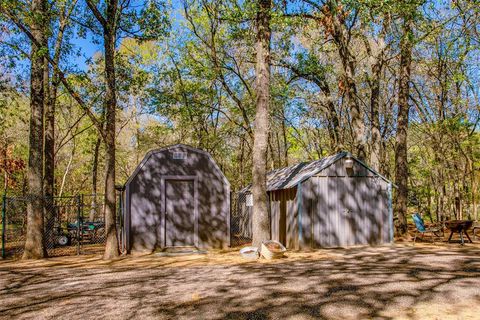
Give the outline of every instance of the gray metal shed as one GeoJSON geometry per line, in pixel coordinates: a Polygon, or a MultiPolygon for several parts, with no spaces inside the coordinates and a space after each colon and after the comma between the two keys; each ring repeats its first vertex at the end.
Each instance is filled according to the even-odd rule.
{"type": "MultiPolygon", "coordinates": [[[[307,248],[336,247],[363,244],[380,244],[393,242],[392,182],[387,179],[347,152],[342,152],[335,155],[311,162],[304,162],[270,172],[267,177],[271,225],[271,238],[280,242],[289,248],[307,248]]],[[[242,230],[245,235],[250,233],[252,202],[249,186],[241,190],[237,208],[239,216],[247,218],[248,222],[242,221],[241,225],[247,227],[242,230]]]]}
{"type": "Polygon", "coordinates": [[[126,246],[128,251],[151,251],[159,248],[177,246],[195,246],[201,248],[220,248],[228,246],[230,241],[229,231],[230,205],[230,186],[227,179],[209,153],[186,145],[178,144],[172,146],[148,152],[126,183],[125,196],[125,222],[126,246]]]}

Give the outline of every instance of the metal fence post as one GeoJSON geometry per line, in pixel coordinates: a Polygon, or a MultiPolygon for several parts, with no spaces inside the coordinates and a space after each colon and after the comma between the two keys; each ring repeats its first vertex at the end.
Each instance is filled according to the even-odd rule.
{"type": "Polygon", "coordinates": [[[6,231],[6,194],[3,194],[2,201],[2,235],[1,254],[2,258],[4,259],[6,255],[5,251],[6,231]]]}
{"type": "Polygon", "coordinates": [[[80,235],[81,229],[81,196],[79,195],[77,195],[77,255],[80,255],[80,247],[81,233],[80,235]]]}

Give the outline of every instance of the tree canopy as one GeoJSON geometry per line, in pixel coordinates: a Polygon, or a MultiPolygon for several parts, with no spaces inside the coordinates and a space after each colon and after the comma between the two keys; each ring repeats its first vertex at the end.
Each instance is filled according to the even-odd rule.
{"type": "MultiPolygon", "coordinates": [[[[40,16],[26,0],[0,0],[0,166],[2,186],[9,194],[28,194],[27,184],[29,97],[32,93],[30,66],[45,57],[53,123],[52,139],[54,154],[53,195],[100,192],[106,180],[107,153],[114,143],[115,182],[122,185],[148,150],[180,142],[204,149],[212,154],[236,191],[252,181],[256,107],[259,90],[257,62],[257,2],[229,0],[138,1],[44,0],[45,12],[40,16]],[[111,35],[115,83],[109,82],[107,37],[111,35]],[[44,23],[45,45],[36,44],[31,36],[35,26],[44,23]],[[110,101],[116,101],[113,126],[107,127],[110,101]],[[105,97],[114,88],[114,100],[105,97]],[[109,5],[116,10],[109,16],[109,5]],[[38,45],[40,49],[34,52],[30,49],[38,45]]],[[[405,186],[405,205],[411,210],[417,210],[436,220],[449,216],[477,218],[480,151],[478,124],[480,118],[479,89],[480,10],[477,1],[302,0],[272,1],[269,11],[270,18],[268,127],[266,139],[266,171],[302,161],[316,159],[344,150],[351,151],[384,175],[405,186]]]]}

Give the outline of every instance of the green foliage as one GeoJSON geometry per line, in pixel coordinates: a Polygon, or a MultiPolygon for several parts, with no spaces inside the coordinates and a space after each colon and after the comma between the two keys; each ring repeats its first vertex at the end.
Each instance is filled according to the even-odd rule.
{"type": "Polygon", "coordinates": [[[333,67],[330,65],[325,65],[320,62],[318,58],[314,53],[310,52],[306,53],[302,52],[296,54],[297,66],[301,73],[308,75],[311,75],[319,79],[325,79],[329,74],[333,72],[333,67]]]}
{"type": "MultiPolygon", "coordinates": [[[[372,99],[375,80],[379,82],[378,117],[380,140],[379,170],[389,178],[394,178],[395,143],[401,27],[405,18],[413,18],[413,31],[409,36],[414,46],[410,89],[409,166],[410,205],[434,213],[440,210],[448,214],[454,214],[454,198],[450,194],[459,194],[467,212],[477,200],[480,162],[478,123],[478,65],[479,50],[478,31],[479,11],[473,2],[440,3],[435,1],[352,0],[316,2],[299,1],[274,1],[272,10],[271,87],[268,169],[326,156],[336,151],[337,143],[350,152],[355,148],[352,118],[345,87],[346,66],[351,68],[362,120],[366,129],[367,163],[371,160],[373,147],[372,130],[373,124],[372,99]],[[350,67],[342,60],[339,50],[346,50],[354,58],[350,67]],[[336,32],[344,33],[346,41],[342,49],[333,38],[336,32]],[[373,71],[375,63],[382,64],[379,75],[373,71]],[[334,125],[338,135],[338,142],[332,139],[334,125]]],[[[118,92],[117,147],[117,183],[123,183],[149,149],[180,142],[200,147],[212,153],[236,190],[250,182],[255,108],[255,29],[256,1],[219,1],[215,0],[171,2],[156,0],[132,3],[119,13],[116,54],[116,83],[118,92]]],[[[25,36],[2,15],[1,21],[0,62],[6,76],[2,78],[2,92],[9,92],[0,101],[0,137],[14,146],[14,156],[27,160],[28,94],[24,89],[28,73],[24,65],[30,51],[25,36]]],[[[98,135],[91,122],[76,105],[64,88],[60,86],[57,113],[57,190],[65,177],[64,193],[90,192],[94,148],[98,135]]],[[[79,2],[68,25],[61,61],[69,82],[88,104],[93,113],[103,122],[104,68],[102,51],[89,57],[86,69],[74,73],[73,61],[79,57],[70,39],[84,37],[98,44],[103,41],[101,29],[83,1],[79,2]]],[[[59,16],[64,6],[72,3],[64,0],[50,3],[50,36],[53,40],[58,31],[59,16]]],[[[25,1],[1,1],[25,20],[32,19],[25,1]]],[[[103,184],[104,148],[100,147],[99,180],[103,184]]],[[[97,3],[102,12],[105,8],[103,0],[97,3]]],[[[17,178],[20,183],[24,177],[20,173],[17,178]]]]}
{"type": "Polygon", "coordinates": [[[164,0],[149,0],[133,6],[127,7],[122,11],[119,22],[120,28],[130,36],[142,41],[147,41],[165,38],[168,34],[171,26],[168,14],[169,6],[164,0]]]}

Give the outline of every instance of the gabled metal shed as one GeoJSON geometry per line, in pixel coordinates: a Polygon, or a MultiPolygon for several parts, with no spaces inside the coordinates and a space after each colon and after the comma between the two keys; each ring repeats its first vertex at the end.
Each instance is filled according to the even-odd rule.
{"type": "Polygon", "coordinates": [[[151,251],[157,248],[180,246],[195,246],[201,248],[221,248],[230,245],[229,227],[230,221],[230,185],[227,179],[209,153],[193,147],[181,144],[150,151],[136,168],[126,183],[125,196],[125,229],[127,251],[151,251]]]}
{"type": "MultiPolygon", "coordinates": [[[[337,247],[364,244],[381,244],[393,242],[392,182],[347,152],[342,152],[335,155],[314,161],[301,163],[269,172],[267,179],[267,187],[269,198],[271,238],[280,242],[289,248],[306,248],[337,247]]],[[[244,201],[239,201],[237,210],[244,213],[239,215],[251,218],[252,201],[249,186],[239,192],[245,195],[238,198],[244,201]]],[[[249,227],[251,223],[251,219],[248,223],[242,222],[249,227]]],[[[243,232],[251,232],[249,228],[243,232]]]]}

